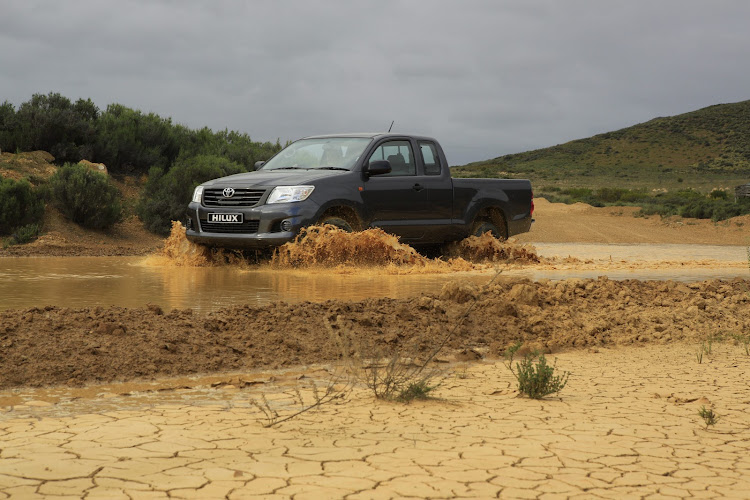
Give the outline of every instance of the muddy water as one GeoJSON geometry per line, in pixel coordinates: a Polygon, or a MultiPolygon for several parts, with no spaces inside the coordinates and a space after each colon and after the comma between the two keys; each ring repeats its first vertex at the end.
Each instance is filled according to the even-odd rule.
{"type": "MultiPolygon", "coordinates": [[[[364,268],[355,272],[339,273],[334,269],[309,272],[303,270],[243,269],[236,266],[210,267],[179,267],[158,265],[141,257],[48,257],[14,258],[0,258],[0,309],[53,305],[62,307],[107,306],[140,307],[152,302],[165,309],[188,308],[204,312],[236,304],[263,304],[273,301],[321,301],[335,298],[355,300],[380,296],[398,298],[439,291],[445,282],[459,278],[478,283],[489,281],[493,271],[432,274],[386,274],[375,268],[364,268]]],[[[527,277],[531,279],[608,276],[612,279],[669,279],[686,281],[747,276],[747,249],[743,247],[696,245],[642,245],[537,244],[538,253],[543,257],[564,259],[569,256],[589,262],[589,266],[545,266],[528,265],[505,271],[504,275],[527,277]],[[633,268],[627,264],[648,262],[655,263],[651,268],[633,268]],[[671,266],[658,266],[661,261],[670,262],[671,266]]]]}
{"type": "MultiPolygon", "coordinates": [[[[365,270],[362,274],[313,273],[291,270],[244,270],[233,266],[217,267],[171,267],[150,265],[144,257],[45,257],[41,258],[0,258],[0,309],[35,307],[47,305],[66,307],[104,306],[141,307],[149,303],[157,304],[166,310],[174,308],[191,308],[201,313],[236,304],[263,304],[279,300],[294,302],[307,300],[320,301],[335,298],[358,300],[369,297],[383,296],[397,298],[438,291],[447,280],[456,279],[457,275],[385,275],[365,270]]],[[[487,281],[486,275],[470,275],[462,273],[468,280],[487,281]]]]}

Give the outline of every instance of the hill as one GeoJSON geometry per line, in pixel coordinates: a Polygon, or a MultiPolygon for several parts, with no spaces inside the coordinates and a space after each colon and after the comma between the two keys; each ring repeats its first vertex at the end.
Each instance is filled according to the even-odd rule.
{"type": "MultiPolygon", "coordinates": [[[[123,219],[107,231],[85,228],[65,218],[61,212],[51,203],[46,204],[43,217],[40,222],[42,235],[30,243],[21,245],[7,245],[9,239],[0,234],[0,257],[37,255],[50,256],[62,256],[145,255],[153,252],[163,244],[163,239],[145,229],[142,222],[135,214],[135,205],[143,189],[143,181],[137,176],[110,176],[106,174],[122,195],[123,219]]],[[[44,150],[16,154],[4,152],[0,153],[0,179],[27,180],[38,189],[43,189],[50,178],[60,168],[53,163],[54,157],[44,150]]]]}
{"type": "Polygon", "coordinates": [[[750,180],[750,101],[716,105],[676,116],[656,118],[644,123],[547,148],[499,157],[454,168],[453,172],[456,177],[497,177],[530,178],[536,186],[555,186],[560,188],[613,186],[629,188],[659,188],[674,189],[690,187],[703,191],[719,188],[729,189],[750,180]]]}

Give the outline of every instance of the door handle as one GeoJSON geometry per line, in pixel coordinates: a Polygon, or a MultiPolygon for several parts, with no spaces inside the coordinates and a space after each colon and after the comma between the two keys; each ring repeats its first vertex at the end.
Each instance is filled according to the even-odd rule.
{"type": "Polygon", "coordinates": [[[418,183],[416,183],[413,187],[414,190],[417,191],[421,191],[425,187],[418,183]]]}

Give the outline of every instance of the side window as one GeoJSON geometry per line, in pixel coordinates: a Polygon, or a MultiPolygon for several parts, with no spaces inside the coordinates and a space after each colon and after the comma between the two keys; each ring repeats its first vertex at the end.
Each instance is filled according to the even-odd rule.
{"type": "Polygon", "coordinates": [[[379,146],[368,160],[368,163],[373,161],[382,160],[387,160],[391,165],[392,171],[385,176],[397,176],[416,175],[416,165],[410,142],[408,141],[389,141],[379,146]]]}
{"type": "Polygon", "coordinates": [[[441,171],[441,167],[438,152],[433,142],[421,142],[420,140],[419,144],[425,171],[425,175],[440,175],[441,171]]]}

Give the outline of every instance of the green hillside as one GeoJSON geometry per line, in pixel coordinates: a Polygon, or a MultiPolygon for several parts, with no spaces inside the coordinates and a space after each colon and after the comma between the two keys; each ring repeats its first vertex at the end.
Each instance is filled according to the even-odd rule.
{"type": "Polygon", "coordinates": [[[714,188],[728,189],[750,181],[750,100],[736,103],[716,105],[672,117],[660,117],[641,124],[543,149],[508,155],[485,161],[473,163],[452,169],[455,177],[496,177],[529,178],[538,187],[570,188],[581,187],[597,188],[605,186],[638,189],[683,189],[688,187],[706,192],[714,188]]]}

